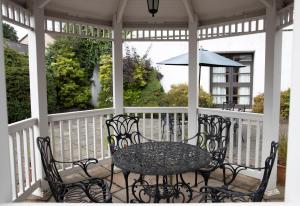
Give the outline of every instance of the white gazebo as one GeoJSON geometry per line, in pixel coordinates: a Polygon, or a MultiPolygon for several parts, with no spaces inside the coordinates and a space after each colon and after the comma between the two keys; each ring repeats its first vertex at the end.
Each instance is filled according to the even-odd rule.
{"type": "MultiPolygon", "coordinates": [[[[123,113],[142,114],[143,132],[152,138],[156,136],[161,140],[161,124],[157,125],[158,130],[154,129],[154,114],[160,119],[164,113],[168,119],[170,114],[184,118],[188,116],[188,134],[180,134],[182,138],[194,135],[197,130],[197,114],[216,114],[230,118],[241,125],[237,141],[237,147],[233,143],[233,132],[231,132],[228,153],[228,161],[249,165],[261,166],[268,155],[271,141],[278,141],[279,131],[279,123],[282,31],[284,27],[294,24],[294,40],[291,99],[289,134],[289,156],[297,152],[296,145],[290,144],[296,139],[297,129],[297,113],[299,114],[300,81],[296,74],[296,61],[299,57],[300,17],[295,11],[300,11],[300,2],[291,0],[228,0],[224,1],[214,0],[160,0],[158,11],[153,18],[148,11],[146,0],[0,0],[2,6],[0,18],[27,29],[29,33],[28,46],[29,50],[30,83],[31,105],[31,118],[8,125],[3,47],[2,25],[0,31],[0,57],[1,61],[0,74],[0,132],[2,136],[0,141],[1,161],[2,168],[0,174],[1,183],[0,190],[0,202],[21,201],[38,188],[39,195],[43,195],[45,187],[40,156],[35,143],[35,138],[39,136],[49,136],[53,139],[60,138],[56,148],[62,159],[72,160],[85,155],[91,155],[99,159],[101,164],[110,159],[104,140],[104,120],[111,115],[123,113]],[[197,58],[198,43],[204,40],[245,35],[265,32],[265,88],[264,114],[242,113],[201,108],[198,107],[198,88],[197,84],[198,70],[197,58]],[[53,33],[57,35],[61,35],[100,39],[104,41],[113,41],[113,108],[47,115],[47,92],[45,62],[45,33],[53,33]],[[189,62],[188,77],[189,92],[188,97],[188,107],[155,108],[135,107],[123,107],[123,53],[122,45],[124,41],[188,41],[189,62]],[[70,142],[78,137],[78,147],[74,148],[70,142]],[[245,138],[247,143],[243,148],[241,139],[245,138]],[[85,141],[80,140],[82,132],[85,141]],[[246,132],[242,137],[242,127],[246,132]]],[[[296,200],[296,192],[289,187],[294,184],[292,173],[296,174],[297,158],[289,157],[288,164],[287,191],[286,200],[296,200]]],[[[276,193],[276,177],[277,169],[275,164],[268,187],[268,195],[276,193]]],[[[63,165],[60,169],[62,173],[73,172],[76,168],[63,165]]],[[[246,175],[258,178],[262,176],[262,172],[247,171],[246,175]]],[[[166,136],[170,135],[170,131],[166,131],[166,136]]]]}

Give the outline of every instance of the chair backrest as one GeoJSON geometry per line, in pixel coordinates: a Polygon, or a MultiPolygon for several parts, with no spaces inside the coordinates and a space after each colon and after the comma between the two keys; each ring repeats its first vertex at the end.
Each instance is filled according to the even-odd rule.
{"type": "Polygon", "coordinates": [[[50,138],[48,137],[38,137],[37,139],[37,143],[39,151],[40,151],[43,168],[45,173],[45,177],[48,182],[53,195],[56,201],[60,201],[59,192],[61,183],[63,183],[62,179],[57,169],[50,145],[50,138]]]}
{"type": "Polygon", "coordinates": [[[231,122],[228,118],[224,118],[220,116],[216,115],[203,115],[198,117],[198,125],[197,144],[200,148],[204,149],[209,152],[212,156],[212,160],[216,166],[223,163],[224,159],[225,159],[227,147],[229,140],[229,134],[231,123],[231,122]]]}
{"type": "Polygon", "coordinates": [[[141,143],[140,138],[140,134],[138,125],[139,121],[139,117],[134,117],[126,115],[121,114],[114,117],[112,119],[106,120],[106,123],[108,131],[108,142],[110,146],[111,155],[112,154],[117,150],[122,148],[133,144],[137,144],[141,143]]]}
{"type": "Polygon", "coordinates": [[[253,201],[258,202],[262,201],[263,197],[267,187],[272,170],[276,157],[277,152],[278,148],[278,143],[277,143],[273,141],[271,144],[271,146],[270,155],[266,158],[265,163],[265,167],[262,180],[258,188],[254,193],[253,201]]]}

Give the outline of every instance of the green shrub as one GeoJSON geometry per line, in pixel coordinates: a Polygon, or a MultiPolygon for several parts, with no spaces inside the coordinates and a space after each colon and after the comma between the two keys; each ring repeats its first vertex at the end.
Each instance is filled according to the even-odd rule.
{"type": "MultiPolygon", "coordinates": [[[[188,105],[188,85],[186,84],[178,84],[176,85],[171,85],[171,89],[170,90],[166,95],[163,101],[164,102],[164,106],[178,106],[187,107],[188,105]]],[[[204,91],[202,87],[201,86],[199,93],[199,106],[209,108],[213,106],[213,103],[211,95],[204,91]]]]}
{"type": "Polygon", "coordinates": [[[285,136],[281,136],[279,141],[278,156],[278,164],[285,166],[286,166],[287,150],[287,137],[285,136]]]}
{"type": "MultiPolygon", "coordinates": [[[[286,90],[281,92],[280,101],[280,118],[283,119],[288,119],[289,115],[289,111],[290,93],[290,89],[286,90]]],[[[260,94],[255,97],[254,98],[254,102],[253,106],[252,111],[256,113],[263,113],[264,109],[264,94],[260,94]]]]}

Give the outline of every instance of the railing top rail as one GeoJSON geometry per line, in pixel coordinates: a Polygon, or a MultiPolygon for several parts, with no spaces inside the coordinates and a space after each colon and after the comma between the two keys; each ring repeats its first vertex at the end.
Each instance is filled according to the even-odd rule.
{"type": "Polygon", "coordinates": [[[202,107],[198,108],[198,112],[201,113],[212,115],[218,115],[233,118],[237,118],[250,120],[259,121],[263,121],[263,116],[265,115],[256,113],[245,112],[231,111],[218,109],[214,108],[215,109],[207,108],[200,108],[202,107]]]}
{"type": "Polygon", "coordinates": [[[48,120],[49,122],[53,121],[57,121],[74,119],[83,118],[100,115],[104,115],[114,113],[114,109],[112,108],[107,108],[103,109],[98,109],[82,111],[69,112],[63,113],[52,114],[48,115],[48,120]]]}
{"type": "Polygon", "coordinates": [[[11,134],[15,133],[24,129],[26,129],[35,125],[38,123],[38,119],[36,118],[27,118],[29,119],[22,120],[8,125],[8,130],[9,134],[11,134]]]}
{"type": "Polygon", "coordinates": [[[125,107],[124,110],[124,112],[129,113],[186,113],[188,112],[188,108],[186,107],[125,107]]]}

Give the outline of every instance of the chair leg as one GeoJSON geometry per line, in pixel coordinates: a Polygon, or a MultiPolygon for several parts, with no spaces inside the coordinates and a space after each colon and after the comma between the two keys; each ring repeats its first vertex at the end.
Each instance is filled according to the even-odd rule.
{"type": "Polygon", "coordinates": [[[197,181],[198,173],[199,172],[195,171],[195,183],[194,187],[198,186],[197,185],[197,181]]]}
{"type": "MultiPolygon", "coordinates": [[[[203,175],[205,186],[208,186],[208,181],[210,176],[210,172],[201,172],[202,177],[203,175]]],[[[205,202],[207,202],[207,196],[205,196],[205,202]]],[[[205,188],[205,193],[207,193],[207,188],[205,188]]]]}
{"type": "Polygon", "coordinates": [[[111,191],[111,189],[113,182],[114,168],[114,164],[111,164],[111,178],[109,190],[111,191]]]}

